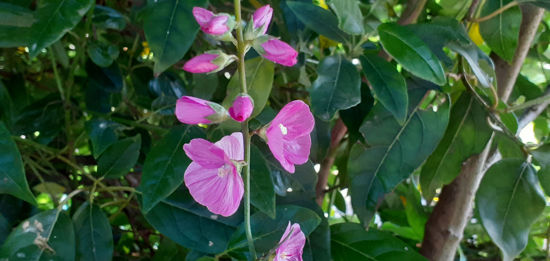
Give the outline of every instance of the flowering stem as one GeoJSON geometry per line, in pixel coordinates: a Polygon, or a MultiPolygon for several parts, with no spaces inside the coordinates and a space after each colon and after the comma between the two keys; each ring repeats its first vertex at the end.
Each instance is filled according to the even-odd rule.
{"type": "MultiPolygon", "coordinates": [[[[244,142],[244,159],[246,163],[242,170],[244,182],[244,213],[245,231],[250,253],[252,260],[256,260],[256,254],[251,231],[250,218],[250,141],[251,139],[248,126],[248,120],[245,120],[241,125],[244,142]]],[[[236,23],[238,62],[238,70],[241,88],[241,92],[245,94],[247,93],[245,66],[244,58],[246,51],[246,43],[244,42],[242,26],[241,9],[241,5],[240,0],[234,0],[236,23]]]]}

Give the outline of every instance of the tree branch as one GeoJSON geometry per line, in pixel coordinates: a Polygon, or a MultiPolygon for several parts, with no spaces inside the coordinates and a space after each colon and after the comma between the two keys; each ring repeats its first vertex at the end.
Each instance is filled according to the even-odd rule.
{"type": "MultiPolygon", "coordinates": [[[[462,238],[464,229],[471,216],[475,194],[485,172],[487,159],[492,146],[494,133],[482,153],[470,157],[464,164],[460,173],[454,181],[443,187],[439,201],[429,219],[426,225],[425,235],[420,252],[430,260],[453,261],[458,246],[462,238]]],[[[530,5],[520,6],[523,13],[518,45],[511,65],[496,61],[496,69],[498,92],[501,99],[506,102],[509,97],[523,63],[541,20],[544,10],[530,5]]]]}

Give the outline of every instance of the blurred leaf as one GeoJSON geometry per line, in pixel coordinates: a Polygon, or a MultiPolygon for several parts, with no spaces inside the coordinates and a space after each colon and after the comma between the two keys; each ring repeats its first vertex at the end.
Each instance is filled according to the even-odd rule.
{"type": "Polygon", "coordinates": [[[101,177],[110,178],[120,178],[129,172],[131,168],[133,168],[137,161],[140,153],[141,143],[141,137],[139,134],[134,137],[126,138],[112,144],[99,156],[97,164],[97,175],[101,177]]]}
{"type": "Polygon", "coordinates": [[[360,103],[361,92],[360,94],[361,79],[356,67],[343,56],[338,55],[336,56],[329,56],[322,60],[318,68],[318,77],[314,82],[310,91],[311,99],[311,105],[313,113],[325,121],[329,121],[334,115],[336,111],[350,108],[360,103]]]}
{"type": "Polygon", "coordinates": [[[43,0],[38,2],[37,8],[35,12],[36,21],[31,28],[32,37],[29,46],[29,54],[31,57],[35,57],[40,53],[42,49],[49,46],[61,38],[66,33],[76,26],[93,4],[93,0],[66,0],[62,1],[56,0],[43,0]]]}
{"type": "Polygon", "coordinates": [[[0,250],[0,258],[7,260],[44,260],[71,261],[75,261],[75,236],[72,221],[65,213],[56,209],[41,212],[30,218],[24,221],[14,230],[11,233],[0,250]]]}
{"type": "Polygon", "coordinates": [[[86,70],[88,74],[88,81],[94,82],[103,90],[110,93],[116,93],[121,91],[123,87],[123,81],[122,74],[119,67],[117,63],[113,63],[109,66],[104,68],[100,67],[89,61],[86,64],[86,70]]]}
{"type": "Polygon", "coordinates": [[[472,0],[459,1],[451,0],[442,0],[438,3],[442,8],[442,9],[439,13],[445,16],[450,16],[458,20],[460,20],[464,17],[468,10],[471,4],[472,0]]]}
{"type": "Polygon", "coordinates": [[[111,261],[113,254],[113,239],[111,227],[109,220],[99,207],[95,205],[91,205],[87,202],[84,202],[74,214],[73,219],[77,243],[76,252],[77,259],[81,261],[111,261]]]}
{"type": "Polygon", "coordinates": [[[422,40],[421,40],[405,27],[391,23],[387,23],[379,26],[378,29],[381,43],[385,50],[406,69],[415,75],[421,78],[435,83],[439,85],[444,85],[446,82],[445,74],[441,64],[439,61],[422,40]]]}
{"type": "Polygon", "coordinates": [[[107,67],[111,65],[113,61],[117,59],[119,55],[119,51],[117,46],[100,42],[91,42],[88,46],[87,52],[93,62],[97,65],[101,67],[107,67]]]}
{"type": "Polygon", "coordinates": [[[194,87],[192,92],[195,97],[207,100],[211,100],[218,86],[218,74],[193,74],[194,87]]]}
{"type": "Polygon", "coordinates": [[[260,150],[254,146],[251,146],[250,174],[251,204],[267,215],[272,218],[275,218],[275,193],[273,184],[271,180],[271,173],[266,161],[262,156],[260,150]]]}
{"type": "MultiPolygon", "coordinates": [[[[480,23],[480,32],[487,45],[499,56],[506,61],[511,62],[513,58],[518,42],[519,31],[522,15],[518,6],[509,9],[484,22],[480,23]]],[[[487,0],[482,9],[481,13],[481,17],[488,15],[512,1],[510,0],[487,0]]]]}
{"type": "MultiPolygon", "coordinates": [[[[299,223],[303,233],[307,236],[319,225],[321,220],[317,214],[309,209],[293,205],[282,205],[276,207],[276,218],[273,219],[261,212],[254,213],[251,217],[251,228],[256,250],[260,253],[265,253],[278,244],[289,222],[294,223],[299,223]]],[[[231,238],[228,248],[228,252],[239,252],[248,251],[248,246],[244,230],[244,224],[240,225],[231,238]]]]}
{"type": "Polygon", "coordinates": [[[171,194],[182,184],[184,173],[191,161],[185,154],[182,148],[184,144],[189,142],[194,138],[204,138],[204,134],[195,126],[188,125],[174,127],[164,138],[155,145],[147,155],[143,168],[143,173],[140,186],[138,190],[142,192],[142,211],[146,213],[162,200],[171,194]]]}
{"type": "Polygon", "coordinates": [[[360,35],[364,33],[363,21],[364,19],[360,9],[358,0],[329,0],[328,3],[337,16],[339,21],[338,25],[340,29],[347,33],[355,35],[360,35]]]}
{"type": "Polygon", "coordinates": [[[386,193],[391,192],[395,186],[408,177],[433,152],[443,135],[449,119],[449,102],[438,106],[438,110],[434,111],[430,108],[422,110],[419,103],[426,90],[421,88],[409,91],[409,104],[417,104],[411,110],[403,125],[399,124],[392,115],[380,105],[376,105],[371,112],[371,116],[363,123],[360,130],[370,147],[365,149],[359,144],[354,145],[350,155],[348,166],[349,173],[351,177],[351,189],[352,203],[354,210],[364,225],[368,225],[379,203],[386,193]]]}
{"type": "Polygon", "coordinates": [[[394,66],[382,58],[375,54],[370,54],[361,55],[360,60],[362,65],[363,71],[372,87],[373,90],[376,97],[384,106],[387,110],[391,112],[399,123],[403,123],[405,121],[407,114],[408,100],[407,87],[404,79],[394,66]]]}
{"type": "MultiPolygon", "coordinates": [[[[181,257],[185,255],[185,249],[173,241],[168,238],[164,237],[161,241],[157,251],[156,251],[154,256],[153,257],[152,261],[180,261],[181,257]]],[[[189,258],[187,254],[186,259],[189,258]]]]}
{"type": "Polygon", "coordinates": [[[330,11],[326,10],[311,3],[306,3],[295,1],[287,1],[286,4],[298,18],[302,22],[309,28],[319,34],[327,37],[333,40],[340,42],[346,42],[350,37],[349,35],[339,29],[338,25],[338,21],[337,17],[333,15],[330,11]]]}
{"type": "Polygon", "coordinates": [[[550,195],[550,144],[546,144],[542,146],[531,152],[533,156],[538,162],[541,168],[537,174],[543,189],[547,195],[550,195]]]}
{"type": "Polygon", "coordinates": [[[486,112],[479,104],[471,94],[464,92],[452,108],[448,127],[441,141],[436,149],[427,160],[422,169],[420,176],[420,184],[422,188],[422,192],[427,201],[431,201],[435,194],[436,189],[451,182],[459,173],[461,169],[462,163],[472,155],[480,153],[484,148],[491,136],[492,130],[488,125],[486,121],[486,112]]]}
{"type": "Polygon", "coordinates": [[[0,151],[3,153],[0,153],[0,194],[4,194],[4,193],[12,195],[28,202],[36,206],[36,202],[27,182],[20,153],[15,143],[12,139],[10,133],[2,122],[0,122],[0,151]]]}
{"type": "Polygon", "coordinates": [[[175,242],[187,248],[193,249],[201,252],[214,254],[223,252],[226,248],[230,238],[238,224],[242,221],[243,217],[237,214],[228,218],[213,214],[204,207],[195,202],[187,190],[180,189],[176,191],[171,195],[154,206],[149,212],[145,214],[147,221],[161,233],[175,242]]]}
{"type": "Polygon", "coordinates": [[[126,26],[126,21],[123,15],[117,11],[109,7],[100,5],[96,5],[94,11],[92,20],[95,26],[102,29],[110,29],[119,31],[123,30],[126,26]]]}
{"type": "MultiPolygon", "coordinates": [[[[254,110],[251,117],[255,117],[262,111],[266,104],[272,89],[274,73],[274,64],[268,60],[261,57],[256,57],[245,61],[245,68],[247,75],[246,79],[248,91],[248,93],[252,98],[254,102],[254,110]]],[[[227,95],[223,101],[222,105],[227,108],[231,107],[234,100],[241,91],[239,73],[235,73],[231,78],[227,86],[227,95]]]]}
{"type": "Polygon", "coordinates": [[[530,164],[525,162],[521,159],[504,159],[492,165],[486,173],[480,185],[475,198],[477,207],[482,223],[494,242],[502,251],[504,261],[511,261],[525,248],[531,226],[542,212],[546,204],[543,194],[539,187],[534,168],[530,164]]]}
{"type": "Polygon", "coordinates": [[[117,136],[114,130],[120,125],[114,122],[101,119],[93,119],[85,123],[85,128],[88,136],[90,140],[92,146],[92,150],[94,158],[98,159],[99,157],[109,146],[117,141],[117,136]]]}
{"type": "Polygon", "coordinates": [[[523,158],[526,156],[521,148],[518,143],[517,143],[508,136],[502,133],[498,132],[496,132],[495,139],[494,143],[496,144],[499,151],[503,159],[504,158],[523,158]]]}
{"type": "Polygon", "coordinates": [[[35,185],[33,188],[33,190],[38,192],[47,194],[60,195],[64,193],[66,189],[62,186],[56,183],[52,182],[45,182],[35,185]]]}
{"type": "Polygon", "coordinates": [[[206,0],[163,0],[161,1],[149,2],[148,8],[145,12],[143,18],[145,36],[154,55],[153,58],[155,60],[154,71],[156,75],[160,74],[172,65],[182,59],[194,41],[196,35],[199,30],[199,27],[192,14],[192,7],[204,7],[206,4],[206,0]]]}
{"type": "Polygon", "coordinates": [[[31,26],[36,20],[32,11],[26,8],[8,3],[0,3],[0,47],[14,47],[27,45],[31,40],[31,26]]]}
{"type": "Polygon", "coordinates": [[[411,260],[427,260],[415,251],[408,245],[389,233],[372,229],[367,232],[365,229],[358,224],[352,223],[342,223],[331,226],[331,239],[332,257],[334,261],[363,260],[411,260]]]}
{"type": "Polygon", "coordinates": [[[62,102],[57,95],[51,94],[27,106],[18,112],[17,115],[16,121],[13,127],[15,135],[25,135],[26,138],[33,139],[42,144],[49,144],[53,139],[59,135],[64,122],[64,110],[62,102]],[[38,137],[34,135],[39,134],[38,137]]]}
{"type": "Polygon", "coordinates": [[[313,130],[310,135],[312,141],[311,145],[310,154],[309,158],[316,163],[321,163],[325,157],[330,145],[331,137],[331,126],[330,122],[323,121],[318,118],[314,117],[315,122],[313,130]]]}
{"type": "MultiPolygon", "coordinates": [[[[352,143],[360,138],[361,134],[359,133],[359,129],[365,118],[371,110],[374,105],[374,99],[371,93],[370,89],[366,84],[362,84],[361,89],[361,103],[353,107],[339,112],[340,117],[348,129],[348,131],[350,138],[350,142],[352,143]]],[[[316,120],[316,125],[320,124],[316,120]]]]}
{"type": "Polygon", "coordinates": [[[3,121],[6,125],[7,129],[11,129],[11,125],[13,120],[14,115],[13,114],[14,110],[12,100],[8,91],[2,81],[0,81],[0,121],[3,121]]]}

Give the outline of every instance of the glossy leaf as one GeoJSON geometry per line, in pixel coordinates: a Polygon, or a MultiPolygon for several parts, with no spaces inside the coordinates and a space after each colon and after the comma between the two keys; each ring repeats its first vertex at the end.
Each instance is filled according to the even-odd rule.
{"type": "Polygon", "coordinates": [[[119,55],[119,51],[116,46],[108,44],[102,43],[97,43],[92,42],[88,46],[87,52],[92,61],[97,65],[101,67],[106,67],[110,66],[113,62],[119,55]]]}
{"type": "Polygon", "coordinates": [[[93,120],[86,122],[85,128],[90,140],[92,147],[93,156],[97,159],[108,147],[117,141],[117,136],[115,130],[119,125],[111,121],[100,119],[93,119],[93,120]]]}
{"type": "Polygon", "coordinates": [[[351,37],[347,34],[338,28],[338,21],[337,17],[333,15],[330,11],[324,9],[311,3],[306,3],[294,1],[286,1],[287,5],[298,18],[302,22],[309,28],[319,34],[327,37],[335,41],[341,42],[345,42],[351,37]]]}
{"type": "Polygon", "coordinates": [[[359,35],[364,33],[363,20],[363,16],[359,7],[359,0],[329,0],[328,4],[336,14],[338,18],[339,23],[338,24],[339,28],[345,32],[354,35],[359,35]]]}
{"type": "Polygon", "coordinates": [[[353,107],[361,102],[361,81],[360,76],[355,66],[343,56],[338,55],[336,56],[329,56],[322,60],[318,68],[318,77],[314,82],[310,91],[311,97],[311,105],[313,113],[317,116],[326,121],[330,120],[338,110],[343,110],[353,107]]]}
{"type": "Polygon", "coordinates": [[[398,122],[403,123],[407,117],[408,100],[407,87],[404,79],[394,66],[382,58],[375,54],[365,54],[359,58],[362,65],[363,71],[369,82],[377,99],[383,104],[386,109],[392,113],[398,122]]]}
{"type": "Polygon", "coordinates": [[[541,185],[543,189],[548,196],[550,193],[550,144],[546,144],[542,146],[531,152],[533,156],[538,162],[541,168],[538,172],[538,177],[540,181],[541,185]]]}
{"type": "Polygon", "coordinates": [[[243,217],[237,214],[228,218],[213,214],[204,207],[195,202],[187,190],[179,189],[171,195],[154,206],[149,212],[145,214],[147,221],[161,233],[175,242],[187,248],[193,249],[201,252],[214,254],[223,252],[226,248],[230,238],[238,224],[242,221],[243,217]]]}
{"type": "MultiPolygon", "coordinates": [[[[359,129],[364,120],[374,105],[374,98],[372,97],[370,88],[366,84],[362,84],[361,89],[361,103],[349,109],[343,110],[339,112],[340,117],[348,129],[348,132],[350,136],[350,143],[360,138],[361,134],[359,133],[359,129]]],[[[320,124],[316,120],[316,125],[320,124]]],[[[324,154],[323,157],[324,160],[324,154]]]]}
{"type": "Polygon", "coordinates": [[[36,22],[36,20],[31,10],[17,5],[13,5],[9,3],[0,3],[0,47],[14,47],[27,45],[31,40],[31,25],[36,22]]]}
{"type": "Polygon", "coordinates": [[[13,260],[32,260],[41,261],[45,260],[66,261],[75,261],[75,236],[72,221],[64,212],[61,212],[56,209],[46,211],[41,212],[24,221],[9,235],[4,244],[0,249],[0,259],[13,260]]]}
{"type": "MultiPolygon", "coordinates": [[[[281,238],[289,222],[294,223],[299,223],[303,233],[307,236],[319,225],[321,220],[317,214],[309,209],[293,205],[282,205],[276,207],[276,218],[273,219],[261,212],[254,213],[251,217],[251,228],[256,250],[260,253],[265,253],[275,246],[281,238]]],[[[228,247],[228,251],[247,251],[247,243],[244,231],[244,225],[241,225],[232,237],[228,247]]]]}
{"type": "Polygon", "coordinates": [[[96,5],[94,11],[92,20],[95,26],[102,29],[110,29],[119,31],[123,30],[126,26],[126,20],[122,14],[115,10],[109,7],[100,5],[96,5]]]}
{"type": "Polygon", "coordinates": [[[203,133],[196,127],[188,126],[179,126],[174,128],[160,141],[155,145],[147,155],[143,168],[143,173],[140,186],[138,190],[142,192],[142,211],[146,213],[162,200],[174,192],[183,182],[183,176],[188,165],[191,161],[185,154],[183,150],[183,145],[194,138],[204,138],[203,133]]]}
{"type": "MultiPolygon", "coordinates": [[[[248,93],[252,98],[254,102],[254,110],[251,117],[255,117],[262,111],[266,104],[272,88],[274,73],[274,64],[268,60],[261,57],[245,60],[245,69],[247,74],[246,78],[248,93]]],[[[229,108],[232,104],[234,100],[241,91],[240,82],[238,73],[235,73],[232,77],[227,86],[227,95],[222,103],[224,107],[229,108]]]]}
{"type": "Polygon", "coordinates": [[[544,210],[546,203],[542,191],[540,190],[535,171],[531,164],[525,162],[521,159],[504,159],[494,164],[486,173],[481,183],[476,195],[476,205],[483,225],[493,241],[502,251],[504,261],[512,261],[526,247],[529,234],[530,227],[544,210]]]}
{"type": "MultiPolygon", "coordinates": [[[[484,22],[480,23],[480,31],[481,35],[489,47],[504,60],[511,62],[513,58],[518,42],[520,24],[522,15],[520,10],[517,6],[509,9],[484,22]]],[[[510,0],[488,0],[484,5],[480,16],[485,16],[490,14],[512,1],[510,0]]]]}
{"type": "Polygon", "coordinates": [[[260,150],[252,145],[251,150],[250,172],[251,172],[250,178],[251,200],[252,205],[272,218],[275,218],[275,193],[273,184],[271,180],[271,172],[265,160],[262,156],[260,150]]]}
{"type": "Polygon", "coordinates": [[[62,1],[56,0],[43,0],[38,2],[37,8],[35,12],[36,21],[31,28],[32,37],[29,46],[29,54],[31,57],[35,57],[40,53],[42,49],[49,46],[61,38],[66,33],[76,26],[93,4],[93,0],[66,0],[62,1]]]}
{"type": "Polygon", "coordinates": [[[371,228],[368,232],[357,223],[342,223],[331,226],[331,239],[332,257],[334,261],[361,260],[369,260],[373,261],[384,260],[427,260],[414,250],[412,246],[408,245],[388,232],[384,232],[371,228]]]}
{"type": "Polygon", "coordinates": [[[385,194],[391,192],[395,186],[408,177],[433,152],[443,135],[449,119],[449,103],[441,104],[436,112],[431,109],[423,110],[419,108],[421,99],[424,95],[426,89],[418,88],[409,91],[409,104],[418,104],[411,108],[406,120],[401,126],[393,116],[380,105],[376,105],[371,112],[373,116],[368,118],[362,125],[360,130],[370,147],[365,149],[359,144],[355,145],[351,152],[347,170],[351,176],[351,188],[352,204],[355,211],[364,225],[368,224],[377,208],[378,204],[385,194]]]}
{"type": "Polygon", "coordinates": [[[77,259],[81,261],[111,261],[113,254],[113,237],[110,223],[107,217],[98,206],[90,204],[87,202],[80,206],[73,216],[74,225],[77,243],[76,252],[77,259]]]}
{"type": "Polygon", "coordinates": [[[420,176],[420,183],[422,188],[422,192],[427,201],[431,201],[434,195],[436,189],[451,182],[459,173],[461,169],[462,163],[472,155],[480,153],[484,148],[491,136],[492,130],[488,125],[486,119],[486,112],[473,96],[465,91],[452,108],[449,124],[442,140],[434,152],[425,163],[420,176]]]}
{"type": "Polygon", "coordinates": [[[97,175],[101,177],[112,178],[119,178],[129,172],[131,168],[133,168],[137,161],[140,153],[141,143],[141,135],[137,135],[134,137],[123,139],[110,145],[98,159],[98,164],[97,175]]]}
{"type": "Polygon", "coordinates": [[[0,122],[0,151],[3,151],[0,155],[0,194],[4,194],[4,193],[12,195],[35,205],[36,203],[34,196],[30,190],[29,186],[26,179],[22,161],[20,153],[15,143],[12,139],[10,133],[2,122],[0,122]]]}
{"type": "Polygon", "coordinates": [[[144,23],[143,27],[147,41],[154,55],[155,64],[154,69],[155,74],[159,74],[175,63],[181,60],[192,44],[199,29],[199,27],[192,14],[192,8],[196,6],[204,7],[207,0],[163,0],[153,2],[148,6],[148,10],[145,11],[143,19],[144,23]]]}
{"type": "Polygon", "coordinates": [[[421,78],[435,83],[439,85],[444,85],[446,82],[446,78],[441,64],[437,58],[426,45],[426,44],[405,27],[391,23],[387,23],[379,26],[378,31],[380,37],[380,41],[385,50],[406,69],[415,75],[421,78]]]}

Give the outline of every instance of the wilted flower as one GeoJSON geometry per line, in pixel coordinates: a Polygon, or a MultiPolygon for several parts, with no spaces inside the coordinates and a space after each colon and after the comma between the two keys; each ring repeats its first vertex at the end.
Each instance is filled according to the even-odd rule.
{"type": "Polygon", "coordinates": [[[200,26],[201,30],[208,34],[219,36],[224,34],[231,29],[228,25],[229,16],[224,14],[216,15],[212,12],[206,9],[199,7],[194,7],[192,12],[197,22],[200,26]]]}
{"type": "Polygon", "coordinates": [[[276,251],[276,255],[273,261],[302,261],[303,249],[306,239],[304,233],[302,232],[298,223],[293,224],[289,223],[279,243],[279,245],[276,251]]]}
{"type": "Polygon", "coordinates": [[[228,114],[224,107],[216,103],[194,97],[190,96],[183,96],[177,100],[176,104],[175,113],[178,120],[183,123],[188,124],[203,124],[218,123],[223,121],[228,118],[228,114]]]}
{"type": "Polygon", "coordinates": [[[213,213],[225,216],[230,216],[236,212],[240,204],[244,191],[243,181],[239,173],[244,156],[243,136],[239,131],[223,138],[214,144],[204,139],[194,139],[189,143],[184,145],[183,149],[192,162],[185,171],[184,178],[184,182],[195,201],[205,206],[213,213]]]}
{"type": "Polygon", "coordinates": [[[253,103],[253,102],[250,96],[246,95],[238,95],[234,101],[232,106],[230,107],[228,111],[230,116],[236,121],[241,122],[245,121],[252,113],[254,108],[253,103]]]}
{"type": "Polygon", "coordinates": [[[267,139],[267,143],[274,156],[280,163],[285,170],[293,174],[295,170],[294,164],[303,164],[308,161],[311,145],[311,139],[310,134],[314,127],[314,119],[308,106],[303,102],[299,100],[295,100],[285,105],[268,126],[263,135],[267,139]]]}
{"type": "Polygon", "coordinates": [[[253,21],[254,29],[256,30],[260,29],[258,32],[261,34],[265,34],[268,28],[272,18],[273,12],[273,8],[270,7],[270,5],[265,5],[256,10],[253,15],[253,21]]]}
{"type": "Polygon", "coordinates": [[[261,37],[255,41],[254,46],[257,52],[261,54],[265,58],[279,64],[286,66],[294,66],[297,62],[297,58],[298,52],[286,43],[280,40],[274,38],[266,40],[261,37]]]}

